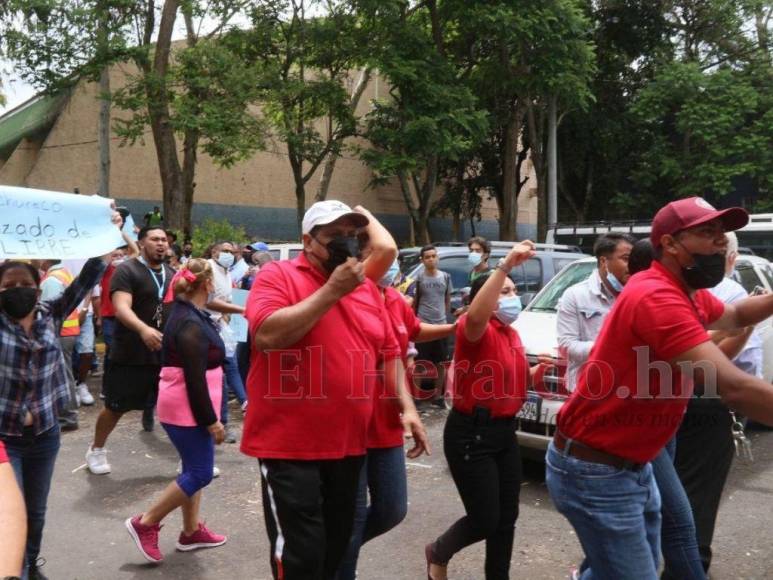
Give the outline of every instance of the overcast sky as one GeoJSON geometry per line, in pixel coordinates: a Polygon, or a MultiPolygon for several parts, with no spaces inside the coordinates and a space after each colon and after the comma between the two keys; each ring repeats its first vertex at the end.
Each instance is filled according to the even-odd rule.
{"type": "Polygon", "coordinates": [[[1,90],[5,97],[7,102],[5,106],[0,106],[0,115],[6,111],[13,108],[33,96],[36,92],[33,87],[21,80],[13,73],[11,63],[0,60],[0,70],[2,70],[2,86],[1,90]]]}

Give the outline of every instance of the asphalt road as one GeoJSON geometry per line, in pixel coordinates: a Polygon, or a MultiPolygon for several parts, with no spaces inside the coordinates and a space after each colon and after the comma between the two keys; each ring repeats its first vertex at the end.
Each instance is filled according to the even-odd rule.
{"type": "MultiPolygon", "coordinates": [[[[220,548],[192,553],[175,553],[174,546],[180,527],[180,514],[171,515],[161,533],[161,548],[167,560],[159,566],[145,563],[123,526],[125,517],[141,512],[175,475],[177,455],[160,427],[152,433],[141,432],[139,412],[127,415],[108,443],[112,474],[96,477],[83,468],[85,451],[92,434],[97,407],[81,409],[81,429],[64,435],[52,487],[42,555],[48,560],[43,570],[52,580],[134,580],[160,578],[174,579],[251,580],[269,579],[268,545],[263,522],[257,462],[240,454],[237,445],[225,445],[217,450],[216,462],[224,474],[204,491],[202,514],[212,529],[229,535],[228,543],[220,548]]],[[[420,579],[424,577],[423,547],[462,514],[462,507],[444,461],[441,440],[445,412],[434,408],[424,416],[435,449],[432,456],[408,463],[410,507],[407,518],[398,528],[366,545],[361,552],[359,578],[366,580],[420,579]]],[[[735,462],[721,509],[714,545],[716,557],[711,580],[773,579],[773,431],[755,431],[750,434],[754,443],[755,463],[735,462]]],[[[570,568],[581,560],[580,546],[568,522],[552,507],[545,485],[542,465],[526,461],[512,566],[511,577],[533,580],[567,578],[570,568]]],[[[483,545],[475,545],[456,556],[449,566],[450,579],[479,580],[483,578],[483,545]]],[[[235,425],[240,426],[240,414],[234,407],[235,425]]]]}

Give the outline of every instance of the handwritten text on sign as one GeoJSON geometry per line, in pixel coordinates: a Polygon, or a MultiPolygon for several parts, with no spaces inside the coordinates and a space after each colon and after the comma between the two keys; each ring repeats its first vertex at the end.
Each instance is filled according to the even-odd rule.
{"type": "Polygon", "coordinates": [[[0,259],[80,259],[103,255],[124,244],[119,230],[111,222],[112,210],[110,200],[102,197],[70,194],[0,185],[0,259]]]}

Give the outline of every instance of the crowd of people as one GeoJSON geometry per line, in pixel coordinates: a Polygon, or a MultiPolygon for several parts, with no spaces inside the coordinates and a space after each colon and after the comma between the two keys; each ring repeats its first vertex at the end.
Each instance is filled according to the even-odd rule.
{"type": "MultiPolygon", "coordinates": [[[[181,458],[177,476],[144,511],[125,519],[125,527],[142,556],[155,564],[165,559],[158,542],[163,520],[179,507],[184,522],[175,547],[182,552],[224,545],[228,537],[207,528],[199,515],[203,490],[218,474],[214,446],[239,439],[229,424],[229,397],[232,393],[245,416],[240,449],[259,463],[271,571],[275,579],[354,580],[361,546],[399,525],[409,509],[405,460],[432,451],[415,402],[423,387],[441,399],[449,340],[453,335],[454,395],[443,433],[443,450],[465,513],[425,547],[428,580],[447,579],[453,556],[471,544],[485,541],[484,578],[508,579],[518,513],[522,466],[514,425],[528,390],[555,359],[545,354],[530,366],[514,323],[523,307],[510,271],[535,255],[533,242],[519,242],[493,266],[489,242],[477,236],[469,241],[470,291],[466,304],[450,316],[451,278],[439,269],[436,247],[421,248],[422,273],[413,281],[400,274],[395,240],[369,211],[331,200],[311,205],[302,222],[303,251],[295,259],[273,261],[266,245],[219,241],[197,258],[189,241],[171,241],[158,208],[146,215],[136,240],[124,231],[125,247],[87,261],[76,278],[59,261],[7,261],[0,265],[0,509],[7,537],[0,548],[0,576],[44,579],[39,559],[48,495],[62,430],[77,428],[77,405],[104,400],[85,459],[93,475],[109,474],[106,443],[124,413],[142,411],[144,429],[153,430],[156,417],[181,458]],[[102,393],[91,393],[86,381],[95,359],[95,328],[101,330],[105,345],[102,393]],[[228,319],[245,315],[249,328],[246,341],[236,340],[228,319]],[[435,370],[424,383],[409,371],[420,363],[435,370]],[[233,289],[249,290],[246,307],[234,303],[233,289]]],[[[731,232],[749,221],[744,209],[716,210],[698,197],[669,203],[655,215],[649,241],[608,233],[596,242],[597,270],[562,296],[558,313],[559,350],[567,362],[566,387],[571,394],[562,409],[546,459],[546,480],[553,503],[574,527],[586,557],[572,577],[587,579],[656,579],[662,553],[667,578],[706,579],[719,498],[731,463],[735,411],[760,422],[773,423],[773,389],[758,377],[761,357],[753,326],[773,315],[773,295],[749,297],[728,277],[739,249],[731,232]]],[[[122,227],[126,215],[116,211],[107,227],[122,227]]]]}

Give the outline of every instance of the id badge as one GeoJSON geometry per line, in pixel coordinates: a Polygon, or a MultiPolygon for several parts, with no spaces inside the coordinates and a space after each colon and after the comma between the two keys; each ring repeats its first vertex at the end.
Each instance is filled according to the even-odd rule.
{"type": "Polygon", "coordinates": [[[159,330],[162,326],[163,318],[163,311],[162,304],[158,304],[152,319],[156,325],[159,330]]]}

